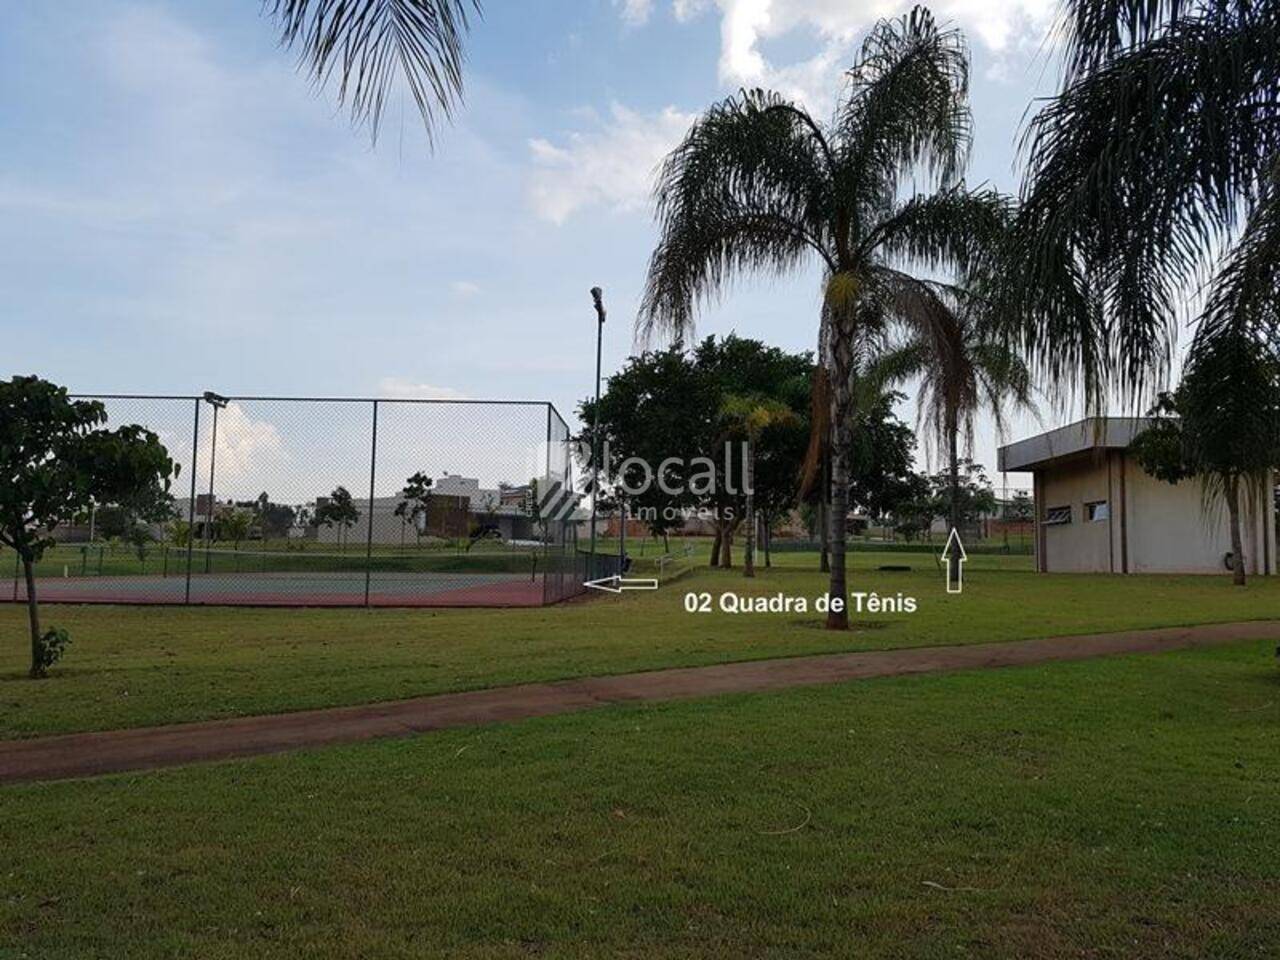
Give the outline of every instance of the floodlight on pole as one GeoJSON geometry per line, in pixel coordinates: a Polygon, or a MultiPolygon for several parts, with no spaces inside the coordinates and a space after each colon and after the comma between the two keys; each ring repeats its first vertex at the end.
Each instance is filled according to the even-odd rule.
{"type": "Polygon", "coordinates": [[[602,288],[595,286],[590,291],[597,318],[597,336],[595,390],[595,402],[593,410],[592,441],[592,501],[590,525],[590,562],[591,568],[588,580],[596,577],[597,514],[599,491],[599,468],[600,452],[599,437],[602,340],[603,329],[606,319],[602,288]]]}
{"type": "MultiPolygon", "coordinates": [[[[211,405],[214,409],[211,430],[209,480],[209,490],[203,527],[206,556],[206,574],[210,569],[214,512],[215,479],[218,412],[229,405],[229,399],[211,391],[204,391],[203,400],[211,405]]],[[[194,538],[194,529],[190,535],[194,538]]]]}

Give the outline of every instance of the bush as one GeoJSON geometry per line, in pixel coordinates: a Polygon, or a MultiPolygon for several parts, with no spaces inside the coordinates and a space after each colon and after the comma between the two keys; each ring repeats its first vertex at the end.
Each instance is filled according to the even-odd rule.
{"type": "Polygon", "coordinates": [[[54,628],[47,631],[40,639],[36,662],[41,674],[45,673],[65,656],[66,651],[71,642],[68,632],[64,629],[54,628]]]}

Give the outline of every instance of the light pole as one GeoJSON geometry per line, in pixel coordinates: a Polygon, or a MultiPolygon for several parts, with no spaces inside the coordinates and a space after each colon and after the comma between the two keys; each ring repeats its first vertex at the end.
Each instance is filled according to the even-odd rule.
{"type": "Polygon", "coordinates": [[[595,404],[593,410],[592,441],[592,502],[590,526],[590,574],[588,579],[596,579],[597,512],[599,491],[599,471],[600,449],[599,440],[601,364],[603,328],[606,318],[606,311],[602,300],[603,290],[599,287],[593,287],[590,291],[597,316],[597,340],[595,386],[595,404]]]}
{"type": "Polygon", "coordinates": [[[211,542],[214,506],[216,451],[218,414],[220,410],[226,408],[229,403],[228,399],[211,391],[206,391],[203,396],[204,400],[213,407],[213,415],[211,437],[209,487],[208,502],[206,508],[204,533],[206,556],[206,574],[211,571],[211,542]]]}

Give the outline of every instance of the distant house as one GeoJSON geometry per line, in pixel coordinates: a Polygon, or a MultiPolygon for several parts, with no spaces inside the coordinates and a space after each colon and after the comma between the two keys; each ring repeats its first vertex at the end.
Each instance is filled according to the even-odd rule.
{"type": "MultiPolygon", "coordinates": [[[[528,496],[517,502],[503,503],[502,490],[482,488],[478,479],[447,473],[433,481],[426,514],[415,519],[395,514],[404,495],[375,497],[372,503],[372,532],[369,526],[370,500],[355,496],[353,503],[361,518],[350,528],[345,531],[336,526],[308,528],[309,537],[326,544],[362,542],[372,534],[372,543],[379,545],[412,544],[418,535],[461,540],[486,527],[505,540],[524,540],[536,538],[534,523],[528,512],[528,496]]],[[[329,499],[323,496],[316,498],[313,512],[322,508],[329,499]]]]}
{"type": "MultiPolygon", "coordinates": [[[[372,543],[379,545],[412,544],[421,536],[455,539],[467,538],[471,528],[469,500],[464,497],[433,493],[425,513],[413,518],[407,510],[403,515],[396,515],[396,509],[403,499],[403,495],[375,498],[372,502],[372,543]]],[[[369,535],[369,501],[357,499],[353,503],[361,515],[353,526],[345,530],[336,525],[315,527],[313,539],[320,543],[329,544],[363,542],[369,535]]],[[[328,501],[328,497],[317,497],[315,509],[321,509],[328,501]]]]}
{"type": "MultiPolygon", "coordinates": [[[[1036,568],[1042,572],[1181,573],[1219,573],[1228,570],[1232,544],[1225,509],[1204,511],[1201,483],[1193,478],[1173,486],[1147,474],[1129,451],[1130,443],[1150,422],[1142,418],[1092,418],[999,448],[997,465],[1001,471],[1032,473],[1034,482],[1036,568]]],[[[1275,508],[1270,481],[1261,495],[1242,505],[1242,533],[1245,568],[1251,575],[1276,573],[1275,508]]]]}

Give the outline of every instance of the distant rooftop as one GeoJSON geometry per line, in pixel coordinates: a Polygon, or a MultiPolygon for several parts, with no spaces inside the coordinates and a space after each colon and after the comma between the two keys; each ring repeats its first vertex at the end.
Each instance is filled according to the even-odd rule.
{"type": "Polygon", "coordinates": [[[1052,462],[1081,454],[1091,450],[1126,449],[1133,440],[1149,423],[1149,418],[1137,417],[1102,417],[1087,419],[1001,447],[997,457],[998,469],[1003,472],[1031,471],[1052,462]]]}

